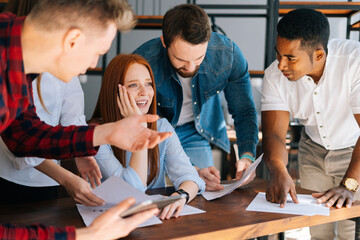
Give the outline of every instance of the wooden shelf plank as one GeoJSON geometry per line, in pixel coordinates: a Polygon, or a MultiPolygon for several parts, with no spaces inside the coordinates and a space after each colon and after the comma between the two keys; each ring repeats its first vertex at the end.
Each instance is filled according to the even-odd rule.
{"type": "Polygon", "coordinates": [[[321,12],[326,15],[337,16],[349,16],[355,13],[356,12],[360,11],[360,2],[314,2],[294,1],[280,1],[279,4],[279,15],[284,15],[288,13],[290,11],[300,7],[305,7],[315,9],[321,12]]]}
{"type": "Polygon", "coordinates": [[[340,1],[336,2],[328,1],[279,1],[280,7],[284,5],[307,5],[312,6],[316,5],[323,6],[347,6],[345,7],[354,6],[359,6],[360,4],[360,2],[348,2],[340,1]]]}
{"type": "Polygon", "coordinates": [[[353,30],[358,29],[356,30],[360,30],[360,20],[351,25],[351,29],[353,30]]]}
{"type": "Polygon", "coordinates": [[[101,67],[98,67],[94,68],[90,68],[86,70],[88,71],[84,74],[89,75],[101,75],[103,74],[102,69],[101,67]]]}
{"type": "MultiPolygon", "coordinates": [[[[325,15],[330,15],[335,16],[339,15],[340,16],[345,16],[354,14],[357,11],[353,10],[347,10],[341,9],[343,10],[336,9],[338,10],[332,9],[315,9],[320,12],[321,12],[325,15]]],[[[295,9],[296,8],[288,9],[279,9],[279,15],[284,15],[291,11],[295,9]]]]}
{"type": "Polygon", "coordinates": [[[262,70],[249,70],[249,73],[251,77],[260,78],[262,78],[264,75],[264,71],[262,70]]]}
{"type": "Polygon", "coordinates": [[[134,28],[139,29],[161,29],[163,16],[148,16],[140,15],[138,16],[137,17],[138,21],[136,27],[134,28]]]}

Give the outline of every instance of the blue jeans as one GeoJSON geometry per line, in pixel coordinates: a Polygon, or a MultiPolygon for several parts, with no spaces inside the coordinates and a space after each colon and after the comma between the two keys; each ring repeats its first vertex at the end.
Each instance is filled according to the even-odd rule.
{"type": "Polygon", "coordinates": [[[209,142],[198,133],[195,127],[194,122],[190,122],[180,126],[176,126],[175,130],[180,140],[182,146],[185,152],[189,158],[192,164],[200,169],[215,165],[214,164],[211,148],[209,142]]]}

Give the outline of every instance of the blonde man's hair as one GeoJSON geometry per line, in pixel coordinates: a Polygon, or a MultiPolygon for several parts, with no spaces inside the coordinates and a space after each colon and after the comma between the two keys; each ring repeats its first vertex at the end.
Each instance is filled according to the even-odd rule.
{"type": "Polygon", "coordinates": [[[61,29],[67,29],[78,28],[83,29],[85,25],[88,29],[90,26],[93,30],[106,28],[109,22],[115,22],[116,25],[119,31],[128,31],[134,28],[136,22],[135,15],[131,7],[126,0],[39,0],[32,10],[28,17],[28,19],[36,24],[43,29],[49,31],[61,29]]]}

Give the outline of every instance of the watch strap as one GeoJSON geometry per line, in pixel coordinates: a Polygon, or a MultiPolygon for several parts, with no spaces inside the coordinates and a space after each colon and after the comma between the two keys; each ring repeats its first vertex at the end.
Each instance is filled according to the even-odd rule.
{"type": "Polygon", "coordinates": [[[348,190],[353,192],[357,192],[357,191],[359,188],[359,184],[357,180],[353,178],[346,178],[341,181],[341,185],[342,185],[348,190]],[[349,184],[348,184],[347,181],[353,182],[349,184]],[[355,186],[350,186],[353,185],[355,186]]]}
{"type": "Polygon", "coordinates": [[[179,189],[175,191],[177,193],[181,195],[182,194],[186,195],[186,200],[185,204],[187,204],[189,201],[189,197],[190,199],[189,193],[182,189],[179,189]]]}
{"type": "Polygon", "coordinates": [[[249,159],[253,162],[255,162],[255,157],[249,154],[244,154],[239,158],[241,159],[245,158],[249,159]]]}

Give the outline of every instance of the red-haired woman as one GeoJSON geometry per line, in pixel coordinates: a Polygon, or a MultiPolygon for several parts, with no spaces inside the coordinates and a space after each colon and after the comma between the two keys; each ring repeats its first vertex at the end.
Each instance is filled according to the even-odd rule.
{"type": "MultiPolygon", "coordinates": [[[[174,213],[177,218],[183,209],[184,204],[192,200],[198,194],[205,190],[205,183],[198,175],[197,171],[191,164],[187,156],[183,150],[180,142],[173,128],[166,119],[159,119],[156,123],[151,123],[146,127],[162,132],[172,132],[172,136],[152,149],[136,152],[129,152],[107,145],[101,146],[98,153],[95,157],[98,163],[103,176],[103,180],[113,175],[121,177],[136,188],[140,190],[144,191],[148,188],[157,188],[166,186],[165,179],[165,174],[167,174],[177,190],[172,194],[174,195],[183,193],[187,194],[187,198],[179,201],[169,206],[161,212],[160,219],[169,219],[174,213]]],[[[104,74],[99,97],[96,108],[94,112],[92,120],[101,123],[115,122],[123,118],[135,115],[149,114],[156,114],[156,101],[154,77],[151,68],[145,59],[138,55],[130,54],[122,54],[115,57],[109,64],[104,74]]]]}

